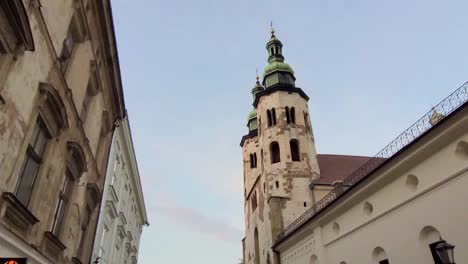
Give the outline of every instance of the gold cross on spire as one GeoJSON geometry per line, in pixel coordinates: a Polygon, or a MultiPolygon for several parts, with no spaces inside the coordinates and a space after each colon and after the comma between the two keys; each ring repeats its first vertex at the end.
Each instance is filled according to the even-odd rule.
{"type": "Polygon", "coordinates": [[[257,83],[259,81],[258,68],[256,68],[256,77],[257,83]]]}
{"type": "Polygon", "coordinates": [[[272,36],[274,36],[275,32],[275,30],[273,26],[273,21],[271,21],[270,25],[271,31],[270,31],[272,36]]]}

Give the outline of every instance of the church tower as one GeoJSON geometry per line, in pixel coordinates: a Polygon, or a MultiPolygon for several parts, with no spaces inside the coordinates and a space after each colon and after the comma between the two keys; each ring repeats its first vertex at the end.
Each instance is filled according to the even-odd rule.
{"type": "Polygon", "coordinates": [[[319,177],[319,171],[313,134],[307,103],[309,98],[302,89],[295,86],[295,79],[294,71],[284,60],[282,43],[275,35],[272,28],[271,37],[266,46],[269,55],[268,64],[264,70],[261,84],[257,75],[257,81],[252,90],[254,109],[249,113],[247,125],[250,132],[242,138],[241,143],[243,156],[244,178],[244,195],[245,237],[243,241],[243,257],[246,264],[278,264],[271,249],[276,237],[282,230],[303,213],[312,206],[312,196],[309,186],[311,182],[319,177]]]}

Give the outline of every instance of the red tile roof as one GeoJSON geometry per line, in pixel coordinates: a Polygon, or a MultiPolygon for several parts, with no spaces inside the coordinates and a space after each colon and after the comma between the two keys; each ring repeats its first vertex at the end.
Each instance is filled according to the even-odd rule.
{"type": "Polygon", "coordinates": [[[320,178],[314,181],[313,184],[332,184],[337,181],[341,181],[343,180],[370,159],[372,157],[358,156],[343,155],[325,154],[317,154],[317,158],[320,170],[320,178]]]}

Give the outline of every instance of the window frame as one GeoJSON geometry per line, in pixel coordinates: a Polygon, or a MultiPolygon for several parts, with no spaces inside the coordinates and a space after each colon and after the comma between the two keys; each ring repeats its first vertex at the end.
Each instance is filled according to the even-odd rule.
{"type": "Polygon", "coordinates": [[[28,207],[34,188],[36,184],[37,176],[39,173],[46,153],[46,149],[51,138],[51,135],[46,126],[41,116],[37,116],[36,120],[31,134],[29,140],[18,177],[15,189],[15,196],[24,206],[28,207]],[[36,145],[39,137],[42,133],[43,134],[45,142],[44,142],[40,153],[36,153],[36,145]],[[30,175],[26,175],[29,162],[34,162],[36,169],[30,175]],[[29,183],[24,181],[28,179],[25,177],[32,178],[29,183]],[[26,195],[23,200],[23,195],[26,195]],[[28,185],[30,185],[28,190],[28,185]],[[26,184],[26,186],[22,185],[26,184]]]}

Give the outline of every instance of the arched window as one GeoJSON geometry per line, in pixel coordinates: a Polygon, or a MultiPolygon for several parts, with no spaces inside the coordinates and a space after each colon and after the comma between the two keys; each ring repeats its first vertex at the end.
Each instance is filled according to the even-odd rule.
{"type": "Polygon", "coordinates": [[[267,110],[267,123],[268,127],[271,127],[272,125],[272,118],[271,111],[269,110],[267,110]]]}
{"type": "Polygon", "coordinates": [[[273,142],[270,144],[270,148],[271,164],[280,162],[280,148],[278,142],[273,142]]]}
{"type": "Polygon", "coordinates": [[[311,127],[309,121],[309,117],[308,113],[304,112],[303,115],[304,113],[304,123],[307,131],[311,130],[311,127]]]}
{"type": "Polygon", "coordinates": [[[263,149],[261,149],[261,168],[263,171],[263,149]]]}
{"type": "Polygon", "coordinates": [[[275,108],[272,108],[271,112],[272,118],[272,125],[276,125],[277,124],[276,119],[276,115],[275,108]]]}
{"type": "Polygon", "coordinates": [[[299,146],[299,144],[297,140],[296,139],[292,139],[291,141],[290,139],[290,145],[291,157],[292,161],[300,161],[299,146]]]}
{"type": "Polygon", "coordinates": [[[251,199],[252,208],[252,212],[254,212],[256,210],[257,206],[257,196],[256,192],[257,191],[253,192],[251,199]]]}
{"type": "Polygon", "coordinates": [[[290,114],[289,107],[285,107],[286,119],[288,125],[291,121],[290,116],[290,114]]]}
{"type": "Polygon", "coordinates": [[[289,112],[290,112],[290,119],[291,123],[295,124],[295,108],[293,107],[292,106],[289,112]]]}
{"type": "Polygon", "coordinates": [[[257,157],[256,153],[253,154],[254,168],[257,168],[257,157]]]}
{"type": "Polygon", "coordinates": [[[253,155],[251,154],[249,154],[250,160],[250,168],[254,168],[254,164],[253,155]]]}
{"type": "Polygon", "coordinates": [[[47,84],[41,84],[39,89],[40,91],[40,98],[41,104],[39,110],[39,115],[36,120],[31,133],[23,162],[21,166],[15,193],[16,197],[23,205],[27,206],[35,184],[35,180],[38,173],[43,162],[46,147],[49,140],[58,135],[61,129],[68,127],[67,115],[62,100],[54,88],[47,84]]]}
{"type": "Polygon", "coordinates": [[[258,230],[259,229],[255,228],[254,235],[255,252],[254,259],[254,264],[260,264],[260,256],[259,243],[259,239],[258,230]]]}
{"type": "Polygon", "coordinates": [[[71,203],[70,199],[72,194],[74,185],[76,181],[80,178],[83,172],[86,171],[86,162],[84,153],[81,147],[77,143],[69,142],[68,145],[68,157],[63,180],[61,188],[59,193],[58,202],[55,212],[52,228],[52,234],[58,237],[62,229],[62,225],[68,208],[71,203]]]}

